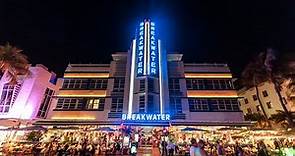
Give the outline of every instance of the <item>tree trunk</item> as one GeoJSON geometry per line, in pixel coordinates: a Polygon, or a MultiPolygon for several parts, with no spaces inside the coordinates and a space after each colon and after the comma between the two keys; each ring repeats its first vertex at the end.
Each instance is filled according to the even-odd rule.
{"type": "Polygon", "coordinates": [[[260,97],[258,87],[259,86],[255,85],[255,89],[258,101],[264,116],[267,123],[270,128],[271,126],[271,124],[269,120],[268,121],[268,117],[262,103],[260,97]]]}
{"type": "Polygon", "coordinates": [[[272,83],[274,83],[274,87],[277,94],[279,98],[280,103],[283,109],[287,116],[287,121],[289,125],[289,126],[293,128],[294,126],[293,120],[291,115],[288,110],[285,104],[284,103],[283,98],[280,91],[280,87],[279,84],[278,84],[274,82],[272,83]]]}

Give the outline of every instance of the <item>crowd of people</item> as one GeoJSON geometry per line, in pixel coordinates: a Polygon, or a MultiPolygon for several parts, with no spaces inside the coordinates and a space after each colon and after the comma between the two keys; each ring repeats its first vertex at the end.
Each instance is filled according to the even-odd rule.
{"type": "Polygon", "coordinates": [[[2,149],[3,153],[10,155],[15,155],[18,153],[23,153],[32,154],[37,156],[39,155],[54,156],[52,155],[63,156],[67,155],[74,156],[84,155],[87,156],[101,155],[114,154],[118,154],[122,151],[122,147],[121,142],[117,136],[111,135],[107,133],[89,133],[76,131],[74,132],[48,133],[44,133],[38,142],[34,143],[8,142],[4,143],[2,149]]]}
{"type": "Polygon", "coordinates": [[[134,135],[130,135],[126,141],[125,138],[119,131],[111,132],[87,132],[79,130],[74,131],[53,131],[45,132],[39,140],[39,141],[35,143],[7,142],[2,145],[2,152],[8,155],[16,155],[20,154],[54,156],[52,155],[63,156],[75,156],[116,155],[137,155],[140,153],[150,153],[154,156],[169,156],[180,155],[203,156],[223,156],[227,155],[234,156],[252,156],[256,155],[261,156],[280,155],[285,156],[294,155],[295,141],[294,139],[276,139],[271,142],[265,142],[261,140],[257,140],[251,144],[245,144],[240,140],[235,140],[235,144],[229,144],[221,138],[215,141],[209,140],[210,139],[189,138],[184,142],[180,142],[174,138],[167,136],[140,135],[136,138],[134,135]]]}
{"type": "Polygon", "coordinates": [[[222,141],[217,141],[216,146],[212,147],[212,145],[202,140],[196,141],[196,139],[192,139],[191,142],[190,152],[190,156],[219,156],[227,155],[236,156],[257,156],[269,156],[273,155],[278,156],[294,156],[295,154],[295,144],[287,141],[283,146],[278,145],[274,148],[278,150],[275,152],[265,145],[265,144],[262,140],[258,141],[256,146],[253,146],[249,148],[244,148],[237,142],[232,146],[230,152],[226,151],[224,145],[223,147],[222,141]],[[207,149],[207,151],[205,146],[209,146],[209,151],[208,148],[207,149]],[[255,150],[244,150],[247,149],[251,149],[251,148],[255,150]],[[215,150],[211,150],[214,148],[215,148],[215,150]]]}
{"type": "Polygon", "coordinates": [[[232,145],[228,145],[224,144],[222,140],[219,140],[214,143],[200,139],[196,139],[192,138],[190,141],[190,144],[182,145],[177,145],[171,140],[167,142],[163,140],[161,143],[153,145],[152,155],[162,155],[167,156],[165,155],[171,156],[175,155],[206,156],[257,156],[255,155],[262,156],[295,156],[295,142],[290,142],[287,138],[282,142],[279,140],[275,140],[272,145],[266,145],[264,141],[260,140],[255,144],[247,145],[241,145],[238,141],[232,145]]]}

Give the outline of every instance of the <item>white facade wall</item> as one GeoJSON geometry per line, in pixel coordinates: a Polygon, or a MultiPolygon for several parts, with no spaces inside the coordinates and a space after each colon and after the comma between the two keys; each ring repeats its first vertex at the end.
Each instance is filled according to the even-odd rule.
{"type": "MultiPolygon", "coordinates": [[[[34,67],[30,67],[29,70],[30,71],[29,75],[25,76],[19,76],[19,80],[18,80],[21,85],[20,90],[18,94],[14,103],[10,109],[8,113],[2,113],[0,114],[0,118],[12,118],[29,119],[33,119],[37,118],[36,116],[39,110],[40,104],[41,104],[43,100],[44,94],[47,88],[49,88],[55,91],[57,90],[57,89],[56,85],[52,84],[50,80],[55,74],[48,71],[48,69],[42,65],[39,64],[34,67]]],[[[7,79],[5,75],[1,78],[0,83],[0,92],[1,94],[3,90],[3,86],[7,83],[7,79]]]]}
{"type": "MultiPolygon", "coordinates": [[[[283,109],[280,102],[279,97],[276,92],[274,86],[274,84],[269,82],[264,82],[259,85],[258,89],[260,98],[263,106],[268,117],[269,117],[273,114],[277,114],[277,110],[283,110],[283,109]],[[263,92],[263,91],[267,91],[268,96],[264,97],[263,92]],[[271,108],[269,108],[268,109],[267,102],[271,102],[271,108]]],[[[240,107],[244,114],[248,113],[247,109],[251,109],[252,113],[263,113],[262,110],[258,111],[257,112],[257,108],[256,108],[259,104],[258,100],[255,101],[252,96],[257,94],[256,93],[255,88],[251,88],[247,90],[243,89],[241,89],[238,93],[240,98],[239,101],[241,106],[240,107]],[[245,102],[245,99],[249,100],[248,101],[247,105],[245,102]]],[[[287,103],[285,103],[286,106],[289,111],[294,111],[295,109],[292,102],[288,100],[287,99],[285,90],[284,87],[281,93],[282,95],[287,103]]]]}

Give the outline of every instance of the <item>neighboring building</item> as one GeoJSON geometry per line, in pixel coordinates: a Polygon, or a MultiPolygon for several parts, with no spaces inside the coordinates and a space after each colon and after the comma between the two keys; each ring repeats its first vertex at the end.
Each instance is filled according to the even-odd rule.
{"type": "MultiPolygon", "coordinates": [[[[274,84],[270,82],[264,82],[260,84],[259,84],[258,88],[259,94],[260,100],[261,98],[262,105],[268,117],[269,117],[273,114],[277,114],[277,110],[283,110],[283,109],[280,102],[279,97],[276,92],[274,86],[274,84]]],[[[259,103],[255,88],[253,87],[249,89],[243,88],[238,91],[240,107],[244,114],[251,113],[262,113],[263,115],[262,109],[259,103]]],[[[289,101],[286,95],[286,91],[283,86],[283,88],[281,92],[282,97],[283,95],[283,100],[286,107],[289,111],[295,111],[295,108],[292,101],[289,101]]]]}
{"type": "Polygon", "coordinates": [[[40,120],[35,124],[48,125],[89,124],[103,125],[105,124],[112,125],[126,124],[135,125],[158,125],[162,126],[169,125],[248,125],[251,123],[243,121],[243,113],[240,111],[237,99],[238,95],[232,84],[232,75],[227,64],[191,64],[182,62],[182,54],[167,54],[157,37],[154,23],[149,20],[145,20],[138,28],[136,38],[132,41],[131,48],[128,52],[122,52],[113,54],[111,64],[69,64],[64,74],[63,78],[58,81],[63,84],[56,95],[57,97],[52,104],[51,111],[46,120],[40,120]]]}
{"type": "Polygon", "coordinates": [[[27,119],[46,118],[54,93],[58,88],[55,84],[56,79],[56,75],[53,73],[48,71],[46,67],[40,64],[36,64],[38,65],[29,67],[29,75],[18,75],[18,81],[16,85],[12,85],[7,82],[7,78],[5,74],[0,81],[0,91],[1,95],[0,102],[0,118],[6,118],[27,119]]]}

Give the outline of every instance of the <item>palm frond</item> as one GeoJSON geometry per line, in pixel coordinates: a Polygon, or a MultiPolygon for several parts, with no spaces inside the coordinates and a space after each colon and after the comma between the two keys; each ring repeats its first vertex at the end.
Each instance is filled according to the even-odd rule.
{"type": "Polygon", "coordinates": [[[12,46],[8,43],[4,46],[0,45],[0,69],[3,75],[6,71],[8,78],[9,76],[9,83],[15,84],[17,81],[17,76],[20,75],[24,75],[29,73],[28,59],[26,55],[23,54],[21,49],[19,49],[16,47],[12,46]]]}

